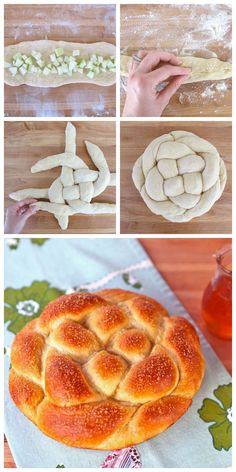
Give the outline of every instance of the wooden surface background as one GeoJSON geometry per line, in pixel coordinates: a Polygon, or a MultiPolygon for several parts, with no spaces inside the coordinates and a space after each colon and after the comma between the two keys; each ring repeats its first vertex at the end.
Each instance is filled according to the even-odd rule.
{"type": "Polygon", "coordinates": [[[182,234],[230,234],[232,230],[232,226],[231,222],[232,218],[232,189],[231,184],[232,164],[231,157],[232,153],[231,122],[121,122],[121,233],[130,234],[169,234],[173,233],[182,234]],[[203,138],[208,140],[217,148],[225,163],[227,168],[227,181],[225,189],[221,197],[214,205],[211,210],[207,213],[186,223],[173,223],[151,212],[144,202],[141,196],[135,187],[132,178],[132,169],[135,162],[139,156],[141,156],[148,144],[155,138],[174,130],[184,130],[192,132],[203,138]]]}
{"type": "MultiPolygon", "coordinates": [[[[115,5],[72,5],[68,4],[34,5],[23,5],[5,5],[5,46],[18,43],[24,41],[44,39],[91,43],[103,41],[115,44],[116,19],[115,12],[115,5]]],[[[87,84],[70,84],[54,88],[44,88],[32,87],[24,85],[15,87],[5,85],[5,116],[34,116],[43,117],[67,116],[71,117],[94,116],[115,116],[116,105],[115,86],[105,87],[87,84]]]]}
{"type": "MultiPolygon", "coordinates": [[[[26,188],[47,188],[60,173],[61,167],[42,172],[31,174],[31,166],[44,157],[65,151],[65,134],[66,122],[39,122],[25,122],[19,121],[17,122],[5,122],[5,209],[14,202],[8,196],[10,192],[26,188]]],[[[62,231],[53,215],[47,212],[40,211],[29,219],[24,229],[24,233],[38,233],[42,234],[51,233],[74,233],[78,234],[115,233],[115,214],[93,215],[75,215],[69,218],[69,225],[67,231],[62,231]]],[[[115,122],[96,122],[73,122],[77,131],[76,137],[77,153],[91,169],[96,169],[87,153],[84,143],[86,139],[102,148],[111,172],[115,172],[115,122]]],[[[115,203],[116,187],[108,187],[104,192],[92,201],[115,203]]]]}
{"type": "MultiPolygon", "coordinates": [[[[190,55],[207,58],[215,56],[224,61],[231,61],[231,39],[232,35],[231,16],[231,9],[229,5],[209,5],[206,1],[206,5],[196,5],[192,4],[176,5],[168,1],[166,5],[121,5],[121,53],[132,55],[140,49],[152,49],[159,48],[177,55],[190,55]]],[[[231,116],[232,112],[232,84],[230,79],[218,81],[207,81],[183,85],[172,98],[168,106],[164,111],[163,116],[231,116]]],[[[121,111],[123,110],[127,80],[121,80],[124,84],[121,88],[121,111]]]]}
{"type": "MultiPolygon", "coordinates": [[[[223,246],[231,241],[230,239],[221,239],[217,238],[207,239],[188,239],[184,238],[180,239],[144,239],[139,240],[143,246],[159,271],[185,307],[207,339],[223,364],[230,373],[232,369],[232,343],[229,341],[221,340],[215,337],[208,332],[201,317],[201,301],[203,292],[214,274],[216,264],[212,254],[223,246]]],[[[5,468],[14,468],[15,464],[6,440],[5,441],[5,468]]]]}

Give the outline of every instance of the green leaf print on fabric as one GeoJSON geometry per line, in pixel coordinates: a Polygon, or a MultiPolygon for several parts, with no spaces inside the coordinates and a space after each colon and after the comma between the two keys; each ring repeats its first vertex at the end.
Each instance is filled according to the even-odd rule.
{"type": "Polygon", "coordinates": [[[49,238],[31,238],[31,242],[36,245],[41,246],[45,244],[45,242],[49,240],[49,238]]]}
{"type": "Polygon", "coordinates": [[[128,285],[132,286],[133,288],[140,289],[142,288],[142,285],[135,277],[128,273],[123,273],[122,277],[125,283],[128,285]]]}
{"type": "Polygon", "coordinates": [[[66,467],[62,464],[59,464],[55,467],[58,468],[64,468],[66,467]]]}
{"type": "Polygon", "coordinates": [[[16,250],[18,247],[20,242],[20,238],[7,238],[6,240],[6,244],[7,244],[10,250],[16,250]]]}
{"type": "Polygon", "coordinates": [[[4,294],[4,321],[5,323],[9,322],[7,329],[12,333],[16,334],[31,320],[38,317],[47,304],[64,293],[63,291],[51,286],[47,281],[34,281],[29,287],[23,287],[20,289],[6,288],[4,294]]]}
{"type": "Polygon", "coordinates": [[[202,406],[198,411],[200,418],[204,421],[213,423],[208,429],[211,435],[213,440],[213,444],[216,449],[220,451],[223,449],[227,451],[232,447],[232,383],[226,385],[222,385],[215,389],[213,393],[219,402],[208,398],[204,399],[202,406]]]}

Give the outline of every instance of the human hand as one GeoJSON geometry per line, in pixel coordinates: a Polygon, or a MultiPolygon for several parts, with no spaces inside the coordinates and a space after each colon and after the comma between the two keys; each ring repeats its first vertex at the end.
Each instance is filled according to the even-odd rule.
{"type": "Polygon", "coordinates": [[[170,99],[190,74],[191,70],[181,66],[181,61],[175,55],[158,50],[149,51],[141,50],[134,57],[131,63],[129,71],[127,95],[123,113],[123,117],[140,116],[144,117],[149,116],[160,116],[165,108],[168,104],[170,99]],[[164,89],[157,93],[157,86],[168,79],[171,79],[164,89]]]}
{"type": "Polygon", "coordinates": [[[6,234],[14,234],[12,233],[19,234],[22,230],[27,220],[40,209],[33,205],[37,200],[33,199],[26,199],[19,202],[14,203],[13,205],[9,206],[6,213],[5,226],[4,230],[6,234]]]}

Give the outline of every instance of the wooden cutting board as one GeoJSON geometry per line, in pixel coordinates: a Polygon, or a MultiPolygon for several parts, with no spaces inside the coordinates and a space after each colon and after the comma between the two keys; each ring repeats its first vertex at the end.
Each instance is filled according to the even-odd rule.
{"type": "MultiPolygon", "coordinates": [[[[154,49],[159,48],[177,55],[192,55],[207,58],[215,56],[224,61],[231,61],[232,18],[230,6],[221,4],[211,5],[183,5],[121,5],[121,53],[132,55],[140,49],[154,49]]],[[[183,85],[172,98],[162,116],[232,116],[232,86],[231,79],[218,81],[207,81],[183,85]]],[[[121,111],[123,110],[125,95],[125,90],[127,86],[127,79],[121,80],[121,111]]]]}
{"type": "MultiPolygon", "coordinates": [[[[57,153],[64,152],[65,146],[65,134],[66,122],[34,122],[5,122],[5,209],[14,202],[8,196],[11,192],[25,188],[46,188],[50,186],[54,179],[60,175],[61,167],[42,172],[31,174],[30,169],[38,160],[57,153]]],[[[69,226],[66,231],[62,231],[53,215],[47,212],[40,211],[29,219],[24,229],[23,233],[37,234],[58,233],[62,234],[69,233],[81,234],[110,233],[115,233],[115,215],[83,215],[79,214],[69,217],[69,226]]],[[[115,172],[115,122],[73,122],[77,132],[76,139],[77,153],[91,169],[96,169],[87,153],[84,143],[85,138],[98,145],[103,151],[111,172],[115,172]]],[[[115,187],[108,187],[104,192],[92,201],[115,203],[115,187]]]]}
{"type": "Polygon", "coordinates": [[[217,234],[230,234],[232,231],[232,192],[231,179],[232,173],[231,122],[149,122],[121,122],[121,233],[136,234],[217,234]],[[226,165],[227,171],[227,181],[225,189],[221,197],[214,205],[211,210],[207,213],[186,223],[173,223],[166,220],[161,216],[154,215],[146,205],[133,183],[131,174],[133,166],[138,157],[141,156],[148,144],[154,139],[173,130],[184,130],[192,132],[205,139],[209,140],[218,150],[226,165]]]}
{"type": "MultiPolygon", "coordinates": [[[[5,5],[5,46],[18,43],[22,41],[45,39],[91,43],[103,41],[115,44],[115,32],[116,28],[115,11],[115,5],[34,5],[5,5]]],[[[5,85],[5,116],[52,116],[78,116],[115,116],[116,105],[115,86],[104,87],[86,84],[71,84],[55,88],[41,88],[25,86],[12,87],[5,85]]]]}

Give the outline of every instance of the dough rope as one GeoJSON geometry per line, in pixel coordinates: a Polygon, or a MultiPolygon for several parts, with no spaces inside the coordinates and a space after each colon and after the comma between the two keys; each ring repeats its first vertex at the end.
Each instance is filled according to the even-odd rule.
{"type": "Polygon", "coordinates": [[[31,168],[31,172],[35,173],[48,170],[60,166],[62,167],[60,176],[53,181],[49,189],[25,189],[14,192],[9,195],[13,200],[19,201],[25,198],[47,198],[50,202],[38,202],[34,203],[38,208],[53,214],[63,230],[67,229],[69,221],[69,216],[79,213],[84,214],[94,214],[115,213],[116,209],[116,205],[107,203],[91,203],[92,199],[102,193],[108,185],[114,186],[116,177],[114,173],[111,174],[104,155],[99,147],[85,140],[86,147],[89,154],[98,171],[90,170],[83,160],[76,155],[76,128],[69,122],[66,127],[65,134],[65,152],[57,155],[52,155],[40,160],[31,168]]]}
{"type": "MultiPolygon", "coordinates": [[[[222,61],[217,58],[212,58],[208,59],[190,56],[180,56],[178,57],[182,62],[182,66],[192,69],[191,75],[186,79],[185,84],[190,83],[208,80],[219,80],[226,79],[232,77],[232,64],[228,62],[222,61]]],[[[132,57],[124,55],[121,55],[120,66],[121,75],[127,77],[128,77],[129,66],[131,61],[132,61],[132,57]]]]}
{"type": "Polygon", "coordinates": [[[174,131],[167,134],[163,135],[151,142],[145,150],[142,156],[138,158],[133,168],[132,178],[136,187],[139,191],[146,204],[153,213],[161,215],[168,220],[174,222],[186,222],[207,212],[220,197],[224,189],[227,177],[225,165],[223,161],[215,147],[207,141],[199,137],[192,133],[184,131],[174,131]]]}

